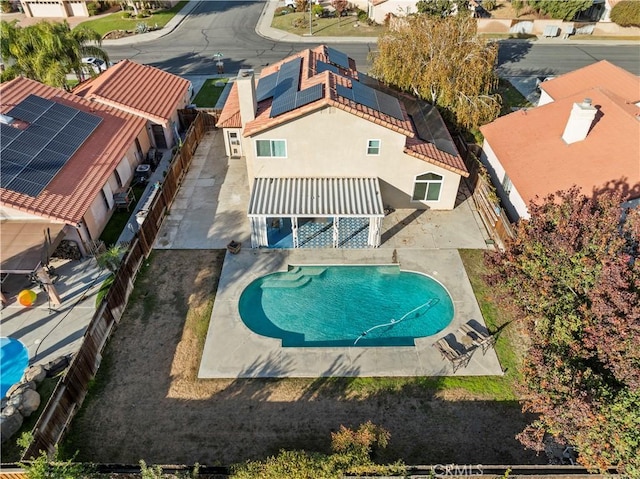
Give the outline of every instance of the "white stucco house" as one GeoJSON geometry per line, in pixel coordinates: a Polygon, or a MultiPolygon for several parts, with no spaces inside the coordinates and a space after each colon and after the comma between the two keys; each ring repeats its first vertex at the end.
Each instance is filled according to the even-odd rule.
{"type": "Polygon", "coordinates": [[[541,83],[541,97],[537,107],[512,113],[481,127],[484,139],[481,159],[488,169],[504,206],[512,220],[529,217],[528,206],[531,202],[575,185],[579,186],[584,194],[590,195],[609,188],[621,189],[629,200],[640,197],[640,78],[605,60],[541,83]]]}
{"type": "Polygon", "coordinates": [[[303,226],[317,230],[317,237],[328,234],[330,247],[377,247],[380,243],[380,230],[385,208],[404,208],[450,210],[454,208],[461,178],[468,176],[468,172],[442,119],[434,107],[407,95],[399,95],[356,70],[355,62],[343,53],[326,46],[305,50],[263,70],[256,86],[253,70],[242,70],[233,85],[217,124],[224,131],[226,153],[232,158],[243,158],[246,164],[251,194],[248,215],[252,224],[252,246],[257,247],[274,246],[280,236],[272,229],[282,230],[283,223],[293,238],[291,247],[302,247],[305,242],[298,229],[303,226]]]}

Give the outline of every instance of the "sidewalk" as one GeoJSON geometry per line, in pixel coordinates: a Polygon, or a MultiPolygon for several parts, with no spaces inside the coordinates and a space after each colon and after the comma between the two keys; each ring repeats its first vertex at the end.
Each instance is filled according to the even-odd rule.
{"type": "MultiPolygon", "coordinates": [[[[270,27],[277,6],[283,6],[282,0],[266,0],[265,5],[255,29],[256,33],[267,40],[291,43],[306,43],[310,44],[327,43],[377,43],[377,37],[339,37],[313,36],[301,36],[270,27]]],[[[114,40],[106,40],[102,42],[104,46],[134,44],[142,42],[152,41],[169,34],[175,30],[182,22],[200,3],[196,0],[190,0],[162,29],[155,31],[114,40]]],[[[536,39],[536,44],[569,45],[638,45],[638,40],[575,40],[560,38],[548,38],[541,36],[536,39]]],[[[10,14],[2,14],[2,20],[12,21],[16,18],[21,26],[27,26],[43,20],[56,21],[62,21],[62,18],[30,18],[21,13],[12,13],[10,14]]],[[[71,17],[66,19],[71,27],[87,20],[87,17],[71,17]]],[[[532,40],[522,39],[505,39],[500,42],[529,42],[532,40]]]]}

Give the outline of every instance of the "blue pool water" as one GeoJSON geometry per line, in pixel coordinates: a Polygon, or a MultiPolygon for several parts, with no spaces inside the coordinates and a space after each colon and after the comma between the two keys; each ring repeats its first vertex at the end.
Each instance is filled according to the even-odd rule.
{"type": "Polygon", "coordinates": [[[415,338],[434,335],[446,327],[453,318],[454,310],[452,301],[447,291],[440,283],[425,275],[401,270],[397,265],[384,266],[292,266],[288,272],[275,273],[256,279],[245,288],[239,300],[239,312],[244,323],[254,332],[267,337],[280,338],[284,347],[386,346],[413,346],[415,338]]]}
{"type": "Polygon", "coordinates": [[[13,338],[0,337],[0,358],[1,384],[0,397],[3,398],[9,388],[20,380],[28,364],[28,353],[27,349],[20,341],[13,338]]]}

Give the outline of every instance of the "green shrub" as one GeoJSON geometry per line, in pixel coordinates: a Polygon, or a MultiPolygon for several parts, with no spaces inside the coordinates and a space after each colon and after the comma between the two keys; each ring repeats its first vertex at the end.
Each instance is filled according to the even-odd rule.
{"type": "Polygon", "coordinates": [[[124,19],[128,19],[132,17],[132,12],[128,11],[124,11],[122,14],[122,18],[124,19]]]}
{"type": "Polygon", "coordinates": [[[90,2],[87,2],[86,5],[89,16],[93,16],[100,12],[100,6],[98,2],[94,1],[90,2]]]}
{"type": "Polygon", "coordinates": [[[363,23],[367,22],[368,18],[368,16],[367,12],[363,10],[359,10],[357,14],[358,21],[363,23]]]}
{"type": "Polygon", "coordinates": [[[640,26],[640,2],[633,0],[623,0],[615,5],[611,11],[610,17],[613,22],[623,27],[636,26],[640,26]]]}
{"type": "Polygon", "coordinates": [[[325,9],[321,6],[323,5],[315,4],[312,7],[312,13],[317,16],[321,16],[323,14],[324,10],[325,9]]]}
{"type": "Polygon", "coordinates": [[[4,13],[10,13],[13,11],[13,7],[12,3],[8,0],[2,0],[0,3],[0,10],[4,13]]]}
{"type": "Polygon", "coordinates": [[[487,11],[491,11],[495,9],[497,5],[497,4],[496,0],[484,0],[482,4],[482,5],[487,11]]]}

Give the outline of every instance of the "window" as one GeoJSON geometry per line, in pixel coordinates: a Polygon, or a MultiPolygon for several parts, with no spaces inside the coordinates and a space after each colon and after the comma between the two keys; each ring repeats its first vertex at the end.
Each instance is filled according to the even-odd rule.
{"type": "Polygon", "coordinates": [[[110,210],[111,208],[107,196],[104,191],[105,190],[101,190],[101,195],[104,203],[107,210],[110,210]]]}
{"type": "Polygon", "coordinates": [[[413,201],[439,201],[440,194],[443,181],[443,177],[434,173],[427,173],[422,175],[417,176],[415,182],[414,186],[413,201]]]}
{"type": "Polygon", "coordinates": [[[367,155],[379,155],[380,151],[380,148],[381,140],[368,140],[367,149],[367,155]]]}
{"type": "Polygon", "coordinates": [[[505,174],[501,185],[504,191],[507,196],[510,194],[512,187],[513,186],[509,177],[505,174]]]}
{"type": "Polygon", "coordinates": [[[286,140],[256,140],[256,153],[257,157],[275,157],[286,158],[287,154],[286,149],[286,140]]]}

